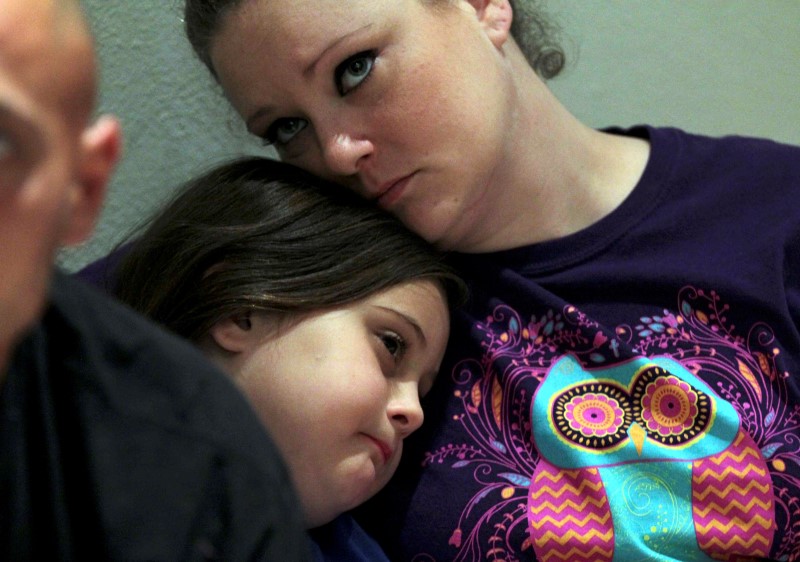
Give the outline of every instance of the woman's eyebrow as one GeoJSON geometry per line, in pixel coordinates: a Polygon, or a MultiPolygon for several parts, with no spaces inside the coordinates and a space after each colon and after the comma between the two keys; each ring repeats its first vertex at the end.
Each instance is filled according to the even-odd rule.
{"type": "Polygon", "coordinates": [[[306,67],[302,72],[303,76],[307,77],[307,76],[316,72],[316,67],[329,51],[331,51],[341,43],[353,36],[358,34],[371,27],[372,27],[372,24],[367,24],[337,38],[325,47],[306,67]]]}
{"type": "Polygon", "coordinates": [[[274,112],[274,107],[267,105],[268,106],[263,106],[257,109],[252,115],[247,118],[245,122],[247,130],[253,134],[256,134],[254,128],[254,123],[262,118],[267,115],[274,112]]]}
{"type": "MultiPolygon", "coordinates": [[[[316,72],[316,67],[329,51],[333,50],[339,44],[353,36],[358,34],[371,27],[373,24],[367,24],[335,39],[334,41],[329,44],[302,70],[302,76],[307,77],[316,72]]],[[[273,106],[268,105],[259,108],[245,120],[246,126],[249,132],[254,133],[254,123],[275,110],[273,106]]]]}

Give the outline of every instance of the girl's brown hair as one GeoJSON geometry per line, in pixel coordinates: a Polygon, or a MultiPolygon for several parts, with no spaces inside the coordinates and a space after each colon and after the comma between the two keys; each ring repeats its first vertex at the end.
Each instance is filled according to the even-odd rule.
{"type": "Polygon", "coordinates": [[[121,300],[173,331],[198,342],[217,321],[245,312],[258,311],[286,316],[343,305],[404,282],[424,279],[440,283],[454,306],[466,296],[463,282],[444,261],[444,255],[407,229],[398,220],[337,185],[327,183],[291,165],[264,158],[251,157],[227,163],[193,180],[166,206],[135,241],[117,271],[116,294],[121,300]]]}

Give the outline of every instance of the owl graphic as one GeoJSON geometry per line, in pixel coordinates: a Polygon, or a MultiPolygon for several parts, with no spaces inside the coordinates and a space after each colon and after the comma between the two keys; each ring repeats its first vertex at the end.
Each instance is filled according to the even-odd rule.
{"type": "Polygon", "coordinates": [[[681,552],[680,560],[750,560],[769,555],[776,527],[773,486],[763,454],[743,429],[736,409],[680,363],[668,357],[638,357],[611,367],[587,368],[572,356],[564,356],[550,367],[532,402],[532,439],[541,456],[532,477],[527,501],[529,530],[537,557],[544,561],[674,560],[665,552],[681,552]]]}

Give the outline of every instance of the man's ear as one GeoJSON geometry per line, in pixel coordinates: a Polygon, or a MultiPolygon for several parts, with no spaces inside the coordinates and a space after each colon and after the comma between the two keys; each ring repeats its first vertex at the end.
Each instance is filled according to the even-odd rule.
{"type": "Polygon", "coordinates": [[[509,0],[465,0],[472,6],[476,13],[479,21],[487,35],[494,45],[499,48],[507,41],[510,35],[511,25],[513,17],[513,12],[509,0]]]}
{"type": "Polygon", "coordinates": [[[80,138],[81,148],[79,167],[71,194],[71,209],[70,224],[62,242],[67,246],[79,244],[91,235],[103,205],[108,185],[122,150],[122,136],[120,124],[114,117],[104,116],[85,130],[80,138]]]}
{"type": "Polygon", "coordinates": [[[210,336],[218,347],[229,353],[236,354],[247,351],[261,337],[253,325],[251,314],[247,313],[242,313],[221,320],[214,324],[209,331],[210,336]]]}

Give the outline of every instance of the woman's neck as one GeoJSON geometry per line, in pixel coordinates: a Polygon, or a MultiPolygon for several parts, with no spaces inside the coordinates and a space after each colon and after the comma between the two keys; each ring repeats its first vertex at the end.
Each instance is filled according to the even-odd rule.
{"type": "Polygon", "coordinates": [[[499,163],[492,179],[492,199],[478,226],[474,242],[459,251],[482,252],[511,248],[559,238],[580,231],[612,212],[631,192],[639,181],[649,157],[649,143],[643,140],[600,132],[585,125],[568,112],[536,75],[523,69],[515,69],[515,117],[504,161],[499,163]]]}

